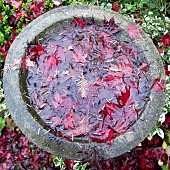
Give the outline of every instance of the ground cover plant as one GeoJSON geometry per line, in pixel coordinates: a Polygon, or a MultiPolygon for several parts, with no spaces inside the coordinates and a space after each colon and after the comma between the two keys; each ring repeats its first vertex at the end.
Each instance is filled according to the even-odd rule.
{"type": "MultiPolygon", "coordinates": [[[[137,1],[119,0],[117,1],[113,0],[108,1],[106,0],[100,1],[94,0],[90,1],[82,0],[77,1],[73,0],[66,1],[54,0],[53,1],[47,0],[38,0],[34,1],[30,0],[21,1],[13,0],[0,0],[0,50],[1,54],[0,66],[2,71],[7,52],[12,42],[20,31],[31,21],[45,12],[51,9],[64,5],[68,5],[77,3],[82,3],[99,5],[103,7],[109,8],[124,15],[129,16],[134,19],[136,23],[140,24],[143,28],[153,40],[161,55],[165,65],[165,70],[167,77],[167,83],[166,87],[167,93],[165,105],[157,125],[153,130],[148,139],[146,139],[138,146],[131,151],[119,157],[105,161],[100,161],[94,165],[99,169],[168,169],[168,162],[170,139],[170,104],[169,100],[170,86],[170,79],[169,75],[170,71],[169,67],[170,63],[170,34],[168,31],[170,26],[169,13],[170,5],[165,1],[151,1],[143,0],[137,1]]],[[[0,111],[0,129],[1,133],[0,142],[0,169],[46,169],[49,167],[57,169],[84,169],[90,166],[87,164],[80,164],[72,160],[64,160],[47,153],[38,148],[27,139],[16,126],[10,117],[4,99],[2,87],[1,84],[0,96],[1,100],[0,111]]],[[[83,76],[86,78],[88,77],[80,72],[77,83],[79,86],[79,91],[80,95],[86,97],[86,93],[83,90],[81,81],[83,76]]],[[[116,100],[117,104],[124,105],[128,100],[128,88],[126,88],[126,93],[120,96],[126,96],[126,97],[116,100]]],[[[116,74],[120,73],[120,67],[114,66],[112,71],[116,74]]],[[[73,61],[79,63],[81,59],[73,55],[73,61]]],[[[84,27],[83,23],[78,21],[80,28],[84,27]]],[[[35,64],[34,61],[29,63],[28,67],[32,69],[31,64],[35,64]]],[[[159,90],[162,87],[158,84],[154,87],[159,90]]],[[[49,62],[55,58],[47,58],[49,62]]],[[[104,110],[102,116],[106,116],[104,110]]],[[[56,65],[59,62],[54,60],[56,65]]],[[[73,50],[70,47],[69,51],[73,50]]],[[[98,40],[100,43],[100,36],[98,40]]],[[[1,79],[3,75],[1,72],[1,79]]]]}

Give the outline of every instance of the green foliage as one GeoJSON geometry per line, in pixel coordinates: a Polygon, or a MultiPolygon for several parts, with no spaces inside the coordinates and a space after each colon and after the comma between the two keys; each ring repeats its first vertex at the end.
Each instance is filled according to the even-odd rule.
{"type": "Polygon", "coordinates": [[[0,137],[2,134],[1,132],[2,130],[5,126],[5,121],[0,115],[0,137]]]}
{"type": "MultiPolygon", "coordinates": [[[[5,110],[6,110],[6,105],[3,101],[3,103],[0,103],[0,135],[1,137],[1,132],[2,130],[5,126],[5,118],[4,120],[2,112],[5,110]]],[[[2,87],[1,86],[2,86],[2,82],[0,81],[0,101],[3,100],[4,96],[2,87]]]]}
{"type": "Polygon", "coordinates": [[[64,170],[66,167],[63,159],[59,157],[55,157],[53,161],[55,165],[55,166],[60,168],[60,170],[64,170]]]}
{"type": "Polygon", "coordinates": [[[47,10],[52,9],[55,5],[52,0],[44,0],[46,5],[45,6],[45,10],[47,10]]]}
{"type": "Polygon", "coordinates": [[[74,170],[85,170],[87,165],[87,163],[85,164],[81,164],[78,162],[74,165],[73,169],[74,167],[74,170]]]}
{"type": "Polygon", "coordinates": [[[11,28],[8,23],[9,23],[10,18],[15,10],[15,8],[13,8],[10,6],[6,4],[5,4],[4,0],[0,0],[0,11],[3,11],[1,12],[2,18],[2,20],[0,22],[0,45],[3,46],[5,42],[5,41],[10,39],[11,32],[11,28]]]}
{"type": "Polygon", "coordinates": [[[168,165],[162,165],[161,168],[163,170],[168,170],[168,165]]]}
{"type": "MultiPolygon", "coordinates": [[[[55,165],[55,166],[60,168],[60,170],[65,170],[66,168],[66,166],[64,162],[64,159],[61,158],[56,156],[53,160],[53,161],[55,165]]],[[[85,170],[87,165],[87,163],[85,164],[81,164],[80,162],[76,162],[73,168],[73,170],[85,170]]]]}
{"type": "Polygon", "coordinates": [[[110,1],[108,0],[62,0],[62,5],[68,5],[83,4],[96,5],[107,8],[111,9],[112,8],[112,4],[108,2],[110,1]]]}

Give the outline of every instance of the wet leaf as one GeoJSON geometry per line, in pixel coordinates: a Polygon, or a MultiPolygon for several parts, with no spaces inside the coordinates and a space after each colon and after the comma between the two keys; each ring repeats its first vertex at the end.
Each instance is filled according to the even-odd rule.
{"type": "Polygon", "coordinates": [[[74,16],[75,21],[78,27],[79,26],[82,28],[84,28],[85,24],[83,20],[79,18],[74,16]]]}

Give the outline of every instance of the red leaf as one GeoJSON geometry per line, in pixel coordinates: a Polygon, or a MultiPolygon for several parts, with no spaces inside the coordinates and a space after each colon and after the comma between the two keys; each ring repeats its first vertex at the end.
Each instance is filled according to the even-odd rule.
{"type": "Polygon", "coordinates": [[[59,105],[63,102],[63,100],[58,91],[56,91],[56,92],[53,99],[51,99],[51,102],[55,109],[56,108],[57,109],[59,105]]]}
{"type": "Polygon", "coordinates": [[[86,135],[93,127],[93,125],[91,124],[89,124],[89,117],[88,116],[84,116],[82,120],[79,122],[79,126],[74,129],[76,130],[68,132],[66,135],[72,137],[70,136],[75,136],[86,135]]]}
{"type": "Polygon", "coordinates": [[[143,62],[141,66],[140,65],[139,70],[146,72],[147,72],[149,68],[148,64],[143,62]]]}
{"type": "Polygon", "coordinates": [[[165,84],[166,86],[166,81],[164,80],[159,79],[161,78],[156,78],[153,83],[150,89],[152,89],[154,87],[157,93],[158,92],[159,93],[161,91],[165,91],[166,89],[165,84]]]}
{"type": "Polygon", "coordinates": [[[37,59],[36,58],[40,56],[40,55],[44,53],[44,52],[43,48],[39,42],[38,42],[37,46],[30,47],[29,49],[30,55],[31,53],[31,58],[29,58],[33,61],[37,59]]]}
{"type": "Polygon", "coordinates": [[[132,40],[133,37],[140,39],[141,39],[140,34],[142,32],[138,27],[137,29],[137,25],[129,24],[128,26],[128,30],[129,36],[132,40]]]}
{"type": "Polygon", "coordinates": [[[108,141],[109,144],[111,144],[111,140],[115,138],[116,137],[113,130],[111,129],[110,129],[107,141],[108,141]]]}
{"type": "Polygon", "coordinates": [[[118,107],[115,103],[111,103],[107,102],[103,108],[100,112],[100,113],[103,117],[104,120],[108,114],[109,118],[110,116],[110,120],[114,119],[112,118],[112,114],[115,112],[115,108],[118,107]]]}
{"type": "Polygon", "coordinates": [[[166,64],[165,67],[165,72],[166,76],[170,76],[170,67],[169,69],[168,64],[166,64]]]}
{"type": "Polygon", "coordinates": [[[119,12],[120,8],[119,10],[119,4],[112,4],[112,10],[116,12],[119,12]]]}
{"type": "Polygon", "coordinates": [[[129,99],[130,95],[130,90],[126,87],[125,86],[126,91],[124,92],[121,91],[121,96],[117,97],[117,100],[120,106],[125,106],[128,99],[129,99]]]}
{"type": "Polygon", "coordinates": [[[48,73],[50,69],[56,69],[57,64],[58,66],[59,60],[54,56],[50,56],[44,60],[45,69],[45,73],[48,73]]]}
{"type": "Polygon", "coordinates": [[[51,117],[50,119],[53,123],[52,122],[51,127],[55,127],[59,125],[61,125],[62,121],[59,117],[55,116],[51,117]]]}
{"type": "Polygon", "coordinates": [[[85,25],[84,21],[79,18],[74,16],[74,19],[76,20],[74,20],[77,25],[78,26],[82,27],[83,29],[85,25]]]}
{"type": "Polygon", "coordinates": [[[170,46],[170,35],[167,33],[162,37],[161,42],[162,42],[164,46],[170,46]]]}
{"type": "Polygon", "coordinates": [[[80,46],[76,48],[75,48],[73,52],[74,54],[72,60],[79,63],[83,63],[87,62],[86,59],[85,60],[87,54],[83,54],[82,48],[80,46]]]}
{"type": "Polygon", "coordinates": [[[109,21],[109,25],[112,26],[114,26],[115,22],[115,20],[113,16],[109,21]]]}
{"type": "Polygon", "coordinates": [[[112,142],[110,141],[116,137],[114,134],[114,131],[111,129],[99,129],[101,130],[97,130],[95,134],[92,135],[94,136],[89,137],[93,140],[91,141],[98,142],[103,142],[101,143],[106,142],[108,141],[109,144],[112,142]]]}
{"type": "Polygon", "coordinates": [[[63,125],[64,123],[65,129],[75,129],[75,124],[77,120],[78,122],[79,118],[79,117],[73,113],[73,110],[71,110],[66,116],[66,118],[62,121],[63,125]]]}

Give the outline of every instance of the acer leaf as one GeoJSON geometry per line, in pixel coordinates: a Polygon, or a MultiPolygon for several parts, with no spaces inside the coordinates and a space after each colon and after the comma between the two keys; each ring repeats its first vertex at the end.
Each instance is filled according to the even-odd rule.
{"type": "Polygon", "coordinates": [[[38,57],[42,54],[44,54],[44,51],[42,46],[38,41],[38,44],[33,46],[34,47],[30,47],[29,49],[30,55],[31,53],[31,58],[29,58],[33,61],[35,61],[37,58],[38,57]]]}
{"type": "Polygon", "coordinates": [[[59,105],[63,102],[63,100],[58,91],[57,90],[54,96],[55,97],[51,99],[51,102],[53,106],[57,109],[59,105]]]}
{"type": "Polygon", "coordinates": [[[161,80],[160,78],[156,78],[153,83],[150,89],[153,89],[154,86],[154,88],[156,91],[156,92],[160,93],[160,91],[165,91],[166,87],[165,88],[166,82],[165,80],[161,80]]]}
{"type": "Polygon", "coordinates": [[[73,54],[74,54],[72,58],[72,60],[79,63],[83,63],[87,62],[86,59],[86,55],[88,54],[83,54],[83,52],[80,46],[78,49],[78,47],[74,49],[73,54]]]}
{"type": "Polygon", "coordinates": [[[44,63],[45,69],[45,73],[48,73],[50,69],[56,69],[56,67],[59,63],[59,61],[56,57],[52,55],[53,56],[50,56],[44,60],[45,65],[44,63]]]}
{"type": "Polygon", "coordinates": [[[90,133],[90,131],[93,127],[93,125],[91,124],[89,124],[89,118],[86,114],[86,116],[84,116],[82,120],[79,122],[79,126],[74,129],[74,130],[67,133],[67,136],[73,136],[71,137],[75,136],[86,135],[89,131],[90,133]]]}
{"type": "Polygon", "coordinates": [[[141,66],[139,68],[140,71],[144,71],[147,72],[149,68],[148,64],[143,62],[141,66]]]}
{"type": "Polygon", "coordinates": [[[62,121],[59,117],[55,116],[51,117],[50,119],[52,122],[51,127],[55,127],[61,125],[62,121]]]}
{"type": "Polygon", "coordinates": [[[75,129],[75,125],[76,121],[79,121],[79,117],[75,114],[74,115],[73,110],[72,110],[67,114],[65,120],[64,118],[62,122],[64,125],[65,129],[75,129]]]}
{"type": "Polygon", "coordinates": [[[129,36],[131,40],[135,37],[136,38],[141,39],[140,34],[142,32],[138,27],[137,29],[137,25],[131,24],[128,25],[128,30],[129,36]]]}
{"type": "Polygon", "coordinates": [[[116,103],[111,103],[107,102],[103,108],[100,112],[100,113],[104,119],[105,119],[108,114],[109,117],[111,121],[113,119],[112,116],[112,115],[115,111],[115,108],[119,105],[114,104],[116,103]]]}
{"type": "Polygon", "coordinates": [[[109,25],[112,26],[116,25],[115,24],[115,20],[113,16],[109,21],[109,25]]]}
{"type": "Polygon", "coordinates": [[[125,86],[126,91],[124,92],[121,91],[121,96],[117,97],[117,100],[119,104],[121,107],[126,105],[126,103],[130,96],[130,89],[129,89],[126,87],[125,86]]]}
{"type": "Polygon", "coordinates": [[[75,21],[76,25],[82,27],[80,28],[84,28],[85,24],[83,20],[79,18],[74,16],[75,21]]]}
{"type": "Polygon", "coordinates": [[[110,144],[112,139],[113,139],[117,136],[114,135],[114,131],[111,129],[103,129],[101,130],[100,130],[94,134],[94,135],[90,137],[92,140],[92,141],[97,142],[103,142],[101,143],[105,142],[108,142],[110,144]]]}

